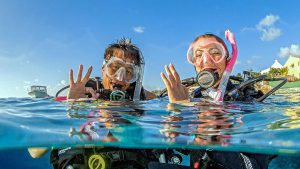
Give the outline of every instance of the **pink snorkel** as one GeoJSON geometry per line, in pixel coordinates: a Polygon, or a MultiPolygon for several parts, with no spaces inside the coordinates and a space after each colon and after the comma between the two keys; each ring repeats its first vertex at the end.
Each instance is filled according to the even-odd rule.
{"type": "Polygon", "coordinates": [[[231,43],[232,49],[232,54],[231,58],[227,64],[226,68],[221,79],[220,84],[216,92],[213,96],[214,101],[217,102],[223,102],[223,98],[225,93],[227,84],[229,79],[230,73],[231,75],[232,70],[237,58],[238,52],[236,42],[233,33],[228,30],[225,31],[225,36],[227,40],[231,43]]]}

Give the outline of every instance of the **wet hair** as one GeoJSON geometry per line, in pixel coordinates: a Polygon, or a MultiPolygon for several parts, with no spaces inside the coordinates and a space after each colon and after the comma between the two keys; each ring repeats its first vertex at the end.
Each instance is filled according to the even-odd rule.
{"type": "Polygon", "coordinates": [[[197,37],[196,38],[192,43],[198,42],[197,41],[201,38],[214,38],[220,43],[223,45],[226,51],[226,57],[228,62],[229,56],[229,52],[225,43],[222,38],[218,37],[218,36],[211,33],[205,33],[207,34],[200,35],[197,37]]]}
{"type": "Polygon", "coordinates": [[[141,54],[140,50],[136,45],[131,42],[131,39],[123,37],[116,42],[109,45],[105,50],[104,56],[104,60],[107,62],[110,58],[114,56],[114,53],[118,51],[122,51],[124,53],[123,57],[125,60],[129,59],[135,63],[133,64],[139,65],[143,63],[144,63],[142,54],[141,54]]]}

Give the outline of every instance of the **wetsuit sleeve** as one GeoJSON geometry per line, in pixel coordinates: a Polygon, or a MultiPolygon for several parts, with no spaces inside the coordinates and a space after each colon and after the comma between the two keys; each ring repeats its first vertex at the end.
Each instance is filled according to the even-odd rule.
{"type": "Polygon", "coordinates": [[[240,153],[241,158],[243,162],[244,166],[245,169],[251,168],[251,165],[252,163],[253,169],[267,169],[269,164],[271,155],[261,154],[256,154],[244,153],[240,153]],[[250,165],[249,161],[248,161],[249,159],[251,163],[250,165]]]}
{"type": "Polygon", "coordinates": [[[209,155],[212,160],[217,163],[222,165],[226,168],[231,169],[266,169],[268,168],[270,155],[260,154],[242,153],[234,152],[230,152],[212,151],[214,152],[209,154],[209,155]]]}
{"type": "Polygon", "coordinates": [[[53,149],[51,152],[50,157],[50,162],[52,165],[54,169],[58,168],[58,159],[59,161],[58,157],[59,159],[58,154],[58,150],[57,149],[53,149]]]}

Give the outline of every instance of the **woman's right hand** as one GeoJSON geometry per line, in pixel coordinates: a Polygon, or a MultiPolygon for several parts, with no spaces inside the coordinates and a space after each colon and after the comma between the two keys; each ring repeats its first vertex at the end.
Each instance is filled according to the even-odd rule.
{"type": "Polygon", "coordinates": [[[161,73],[161,77],[167,89],[170,103],[173,103],[185,101],[189,101],[189,97],[188,88],[181,84],[181,82],[180,77],[175,68],[173,64],[170,64],[170,69],[169,66],[165,65],[165,70],[169,78],[169,79],[166,77],[164,73],[161,73]]]}
{"type": "Polygon", "coordinates": [[[85,87],[85,86],[89,79],[90,75],[92,71],[92,66],[90,66],[88,70],[83,79],[82,78],[83,65],[80,64],[79,67],[77,78],[75,84],[74,82],[73,75],[73,71],[71,68],[69,75],[70,86],[67,99],[73,99],[86,98],[86,93],[91,93],[93,97],[97,97],[97,93],[91,88],[85,87]]]}

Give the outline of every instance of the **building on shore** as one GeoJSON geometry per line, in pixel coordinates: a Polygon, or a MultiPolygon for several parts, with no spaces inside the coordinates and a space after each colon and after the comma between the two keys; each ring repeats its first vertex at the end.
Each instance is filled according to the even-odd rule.
{"type": "MultiPolygon", "coordinates": [[[[284,75],[288,78],[288,82],[284,85],[277,91],[275,92],[278,94],[297,93],[299,93],[300,91],[300,56],[292,56],[291,54],[283,66],[276,60],[275,61],[271,67],[260,72],[262,74],[268,74],[272,67],[273,68],[281,68],[279,69],[287,68],[287,74],[284,75]]],[[[281,82],[278,81],[270,81],[272,82],[263,83],[262,86],[263,87],[267,89],[266,91],[268,91],[276,86],[281,82]]]]}
{"type": "Polygon", "coordinates": [[[262,74],[268,74],[272,67],[273,68],[278,68],[282,69],[283,68],[287,68],[287,76],[289,80],[289,81],[293,81],[300,80],[300,56],[296,56],[290,55],[289,57],[283,66],[276,60],[274,62],[269,68],[265,69],[260,72],[262,74]]]}
{"type": "Polygon", "coordinates": [[[271,69],[272,68],[282,68],[285,66],[281,66],[283,65],[279,63],[278,60],[275,60],[273,64],[268,68],[263,70],[259,73],[264,74],[265,74],[269,72],[271,69]]]}
{"type": "Polygon", "coordinates": [[[299,80],[300,78],[300,56],[291,56],[293,55],[289,56],[289,57],[284,65],[284,67],[287,67],[288,69],[288,74],[286,75],[291,76],[292,76],[297,79],[299,80]]]}

